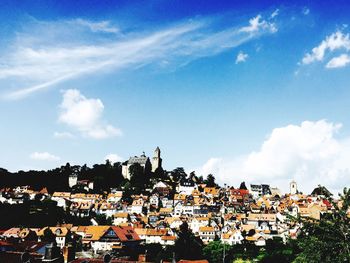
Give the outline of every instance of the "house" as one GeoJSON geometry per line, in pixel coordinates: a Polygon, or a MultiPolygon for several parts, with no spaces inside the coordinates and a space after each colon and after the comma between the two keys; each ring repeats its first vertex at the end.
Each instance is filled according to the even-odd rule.
{"type": "Polygon", "coordinates": [[[182,206],[182,209],[181,214],[184,215],[188,215],[192,216],[194,213],[194,206],[192,204],[188,203],[186,203],[186,204],[182,206]]]}
{"type": "Polygon", "coordinates": [[[116,203],[120,201],[122,197],[123,194],[122,191],[115,191],[117,192],[108,194],[107,198],[107,202],[110,203],[116,203]]]}
{"type": "Polygon", "coordinates": [[[36,241],[38,239],[37,232],[35,231],[39,231],[36,229],[25,228],[21,230],[18,235],[19,235],[19,236],[22,242],[23,241],[36,241]]]}
{"type": "Polygon", "coordinates": [[[168,225],[171,229],[179,229],[179,228],[183,223],[183,221],[178,217],[168,217],[164,218],[164,220],[168,225]]]}
{"type": "Polygon", "coordinates": [[[160,201],[161,201],[163,207],[166,208],[172,208],[173,206],[173,200],[167,197],[161,197],[160,201]]]}
{"type": "Polygon", "coordinates": [[[266,222],[271,225],[275,224],[276,222],[276,214],[267,214],[263,213],[259,214],[250,213],[247,218],[247,222],[248,224],[252,224],[256,225],[260,222],[266,222]]]}
{"type": "Polygon", "coordinates": [[[21,229],[19,228],[11,228],[7,230],[2,234],[3,239],[4,238],[6,239],[4,240],[14,239],[18,239],[20,238],[19,233],[20,235],[21,229]]]}
{"type": "Polygon", "coordinates": [[[189,227],[192,231],[194,233],[198,233],[200,228],[201,227],[205,227],[209,225],[209,218],[207,217],[195,217],[188,223],[189,227]]]}
{"type": "Polygon", "coordinates": [[[165,182],[159,181],[161,182],[156,183],[153,188],[153,192],[157,193],[161,196],[166,196],[170,193],[171,187],[167,184],[165,182]]]}
{"type": "Polygon", "coordinates": [[[209,197],[211,198],[218,197],[219,195],[219,188],[213,187],[205,187],[204,190],[204,194],[209,197]]]}
{"type": "Polygon", "coordinates": [[[147,229],[146,236],[145,241],[146,239],[146,244],[155,243],[161,243],[162,241],[162,237],[166,235],[168,231],[166,230],[168,229],[147,229]]]}
{"type": "Polygon", "coordinates": [[[230,245],[242,244],[242,242],[244,239],[243,235],[242,235],[241,231],[237,230],[235,230],[221,235],[221,240],[225,243],[229,244],[230,245]]]}
{"type": "Polygon", "coordinates": [[[271,195],[272,193],[269,185],[265,184],[258,185],[252,184],[250,186],[250,191],[249,191],[253,196],[254,198],[258,198],[260,196],[267,195],[271,195]]]}
{"type": "Polygon", "coordinates": [[[99,252],[111,251],[114,248],[126,247],[128,246],[133,247],[139,245],[141,239],[132,227],[128,226],[87,226],[85,230],[85,234],[82,240],[83,244],[89,248],[90,245],[95,254],[99,252]]]}
{"type": "Polygon", "coordinates": [[[113,216],[113,225],[118,226],[118,225],[127,223],[129,220],[129,214],[125,212],[118,212],[120,213],[115,213],[113,216]]]}
{"type": "Polygon", "coordinates": [[[166,235],[161,237],[161,241],[160,244],[164,246],[173,245],[175,245],[176,237],[177,236],[171,235],[166,235]]]}
{"type": "Polygon", "coordinates": [[[266,244],[266,240],[270,238],[265,235],[261,233],[257,233],[252,236],[247,236],[246,239],[248,242],[254,243],[257,246],[265,246],[266,244]]]}
{"type": "Polygon", "coordinates": [[[176,216],[180,216],[182,214],[183,208],[183,203],[181,202],[179,202],[175,204],[174,207],[173,215],[176,216]]]}
{"type": "Polygon", "coordinates": [[[131,206],[131,213],[135,213],[140,214],[143,212],[143,208],[145,201],[144,202],[143,198],[139,198],[134,200],[131,206]]]}
{"type": "Polygon", "coordinates": [[[210,242],[214,241],[216,236],[216,232],[214,227],[208,226],[204,226],[206,227],[200,227],[199,230],[199,237],[200,237],[204,244],[208,244],[210,242]]]}
{"type": "Polygon", "coordinates": [[[50,229],[55,236],[55,239],[58,247],[62,248],[61,249],[66,245],[67,239],[71,238],[70,237],[70,232],[68,228],[66,227],[45,227],[41,229],[40,229],[37,234],[39,238],[39,240],[42,240],[42,238],[45,234],[46,229],[50,229]]]}
{"type": "Polygon", "coordinates": [[[173,214],[173,210],[172,206],[171,208],[167,208],[168,207],[164,208],[160,208],[159,210],[159,214],[161,218],[164,218],[172,215],[173,214]]]}
{"type": "Polygon", "coordinates": [[[149,198],[149,203],[150,205],[155,207],[158,208],[159,204],[159,195],[157,194],[152,194],[149,198]]]}
{"type": "Polygon", "coordinates": [[[181,193],[188,195],[191,195],[193,191],[193,190],[197,189],[197,185],[194,182],[194,181],[188,178],[186,178],[181,180],[177,188],[177,190],[180,194],[181,193]]]}

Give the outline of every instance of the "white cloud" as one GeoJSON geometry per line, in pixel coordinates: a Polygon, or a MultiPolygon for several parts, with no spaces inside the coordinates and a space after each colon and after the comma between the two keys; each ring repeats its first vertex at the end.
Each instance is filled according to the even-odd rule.
{"type": "Polygon", "coordinates": [[[59,161],[60,159],[60,157],[54,155],[47,152],[35,152],[31,154],[30,155],[29,157],[34,160],[45,161],[59,161]]]}
{"type": "Polygon", "coordinates": [[[310,13],[310,9],[306,7],[304,7],[302,11],[302,12],[304,15],[308,15],[310,13]]]}
{"type": "Polygon", "coordinates": [[[82,95],[79,90],[74,89],[70,89],[63,92],[63,100],[60,106],[61,110],[59,117],[59,122],[64,123],[80,131],[83,136],[89,137],[97,139],[102,139],[116,136],[120,136],[122,134],[120,130],[108,124],[103,124],[102,117],[104,106],[100,99],[89,99],[82,95]]]}
{"type": "Polygon", "coordinates": [[[91,31],[96,32],[116,33],[120,32],[119,28],[112,26],[110,21],[105,21],[95,22],[82,19],[76,19],[74,22],[80,25],[88,27],[91,31]]]}
{"type": "Polygon", "coordinates": [[[336,68],[343,67],[350,63],[350,56],[347,54],[341,54],[340,56],[332,58],[328,63],[327,62],[326,68],[336,68]]]}
{"type": "Polygon", "coordinates": [[[261,15],[257,15],[257,16],[249,20],[249,26],[242,27],[240,30],[240,32],[254,33],[265,30],[269,31],[272,33],[273,33],[277,32],[277,28],[275,24],[273,23],[267,22],[266,20],[262,20],[262,16],[261,15]]]}
{"type": "Polygon", "coordinates": [[[325,56],[326,52],[330,51],[331,52],[340,49],[350,50],[350,41],[349,34],[345,34],[340,31],[338,31],[326,37],[326,39],[321,42],[318,46],[313,48],[311,52],[306,54],[302,60],[303,65],[304,64],[309,64],[318,61],[322,61],[325,56]]]}
{"type": "Polygon", "coordinates": [[[289,180],[295,179],[299,184],[301,190],[309,192],[316,186],[320,184],[324,185],[335,192],[350,184],[350,138],[341,140],[336,138],[336,135],[341,126],[340,124],[334,124],[323,120],[314,122],[305,121],[298,125],[290,125],[283,127],[274,129],[263,143],[260,149],[249,154],[240,156],[236,158],[211,158],[201,167],[196,170],[205,175],[209,173],[214,173],[221,183],[227,183],[237,187],[241,181],[253,183],[268,183],[274,186],[278,186],[287,192],[289,180]]]}
{"type": "Polygon", "coordinates": [[[69,139],[74,138],[74,135],[68,132],[54,132],[54,137],[60,139],[69,139]]]}
{"type": "Polygon", "coordinates": [[[94,74],[109,71],[119,71],[125,69],[134,69],[150,64],[155,64],[164,68],[162,61],[166,61],[167,67],[178,67],[198,58],[212,56],[238,46],[252,39],[262,35],[277,32],[275,24],[262,20],[260,15],[255,18],[251,19],[247,27],[234,26],[225,28],[220,31],[214,31],[211,27],[214,19],[195,19],[170,26],[159,30],[132,32],[121,36],[113,34],[113,37],[101,36],[97,31],[113,31],[112,27],[109,22],[96,22],[81,20],[70,20],[67,27],[67,21],[44,22],[36,21],[29,24],[25,32],[19,32],[16,42],[10,47],[11,51],[0,55],[2,59],[0,66],[0,81],[11,89],[3,97],[10,99],[18,99],[68,80],[88,74],[94,74]],[[82,24],[92,29],[89,33],[81,33],[82,24]]]}
{"type": "Polygon", "coordinates": [[[235,63],[237,64],[241,62],[245,62],[248,57],[248,54],[245,53],[241,51],[237,54],[236,61],[235,63]]]}
{"type": "Polygon", "coordinates": [[[279,9],[277,9],[271,14],[270,18],[273,18],[279,15],[279,9]]]}
{"type": "Polygon", "coordinates": [[[112,154],[108,154],[107,157],[106,155],[104,159],[105,161],[108,160],[112,163],[120,162],[124,159],[123,158],[116,154],[110,153],[112,154]]]}

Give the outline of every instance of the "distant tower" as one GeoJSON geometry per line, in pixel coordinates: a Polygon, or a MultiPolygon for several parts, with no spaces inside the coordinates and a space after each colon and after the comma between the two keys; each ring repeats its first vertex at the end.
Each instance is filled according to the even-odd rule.
{"type": "Polygon", "coordinates": [[[162,160],[160,156],[161,152],[159,148],[160,147],[157,147],[154,152],[154,155],[152,159],[152,172],[155,172],[158,167],[159,169],[162,165],[162,160]]]}
{"type": "Polygon", "coordinates": [[[78,176],[76,173],[74,173],[70,175],[69,178],[69,187],[71,188],[77,184],[78,176]]]}
{"type": "Polygon", "coordinates": [[[295,194],[297,193],[297,183],[293,180],[290,184],[290,194],[294,195],[295,194]]]}

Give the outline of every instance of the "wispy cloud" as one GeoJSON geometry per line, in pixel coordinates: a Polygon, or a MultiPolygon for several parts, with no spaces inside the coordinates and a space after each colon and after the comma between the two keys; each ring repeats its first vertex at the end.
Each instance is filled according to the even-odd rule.
{"type": "Polygon", "coordinates": [[[304,7],[302,10],[302,12],[304,15],[308,15],[310,13],[310,9],[308,7],[304,7]]]}
{"type": "Polygon", "coordinates": [[[274,18],[279,15],[279,9],[277,9],[271,14],[270,18],[274,18]]]}
{"type": "Polygon", "coordinates": [[[87,20],[81,19],[76,19],[74,22],[80,25],[88,27],[91,31],[96,32],[116,33],[120,32],[119,28],[115,26],[112,26],[110,21],[105,21],[95,22],[87,20]]]}
{"type": "Polygon", "coordinates": [[[176,24],[162,29],[144,32],[134,32],[117,37],[101,38],[98,32],[106,32],[115,33],[119,30],[106,21],[96,22],[77,19],[70,22],[70,27],[64,30],[59,22],[47,23],[35,32],[34,37],[27,34],[20,34],[9,55],[2,55],[2,62],[0,66],[0,80],[11,88],[15,86],[19,88],[6,92],[5,97],[11,99],[18,99],[68,80],[88,74],[93,74],[106,70],[112,70],[131,69],[153,63],[158,65],[162,61],[167,61],[169,65],[179,66],[201,57],[212,56],[228,49],[233,48],[261,35],[274,33],[278,30],[274,22],[264,20],[260,14],[249,20],[249,25],[237,25],[219,30],[213,30],[207,19],[192,20],[176,24]],[[70,42],[66,39],[60,40],[58,36],[47,38],[46,36],[55,32],[55,27],[60,28],[59,32],[66,30],[70,31],[70,42]],[[81,36],[78,29],[83,25],[91,29],[89,37],[81,36]],[[90,43],[85,40],[90,39],[90,43]]]}
{"type": "Polygon", "coordinates": [[[72,133],[68,132],[54,132],[54,138],[61,139],[71,139],[75,137],[72,133]]]}
{"type": "Polygon", "coordinates": [[[34,160],[45,161],[59,161],[60,159],[61,158],[57,156],[49,153],[47,152],[33,152],[29,157],[34,160]]]}

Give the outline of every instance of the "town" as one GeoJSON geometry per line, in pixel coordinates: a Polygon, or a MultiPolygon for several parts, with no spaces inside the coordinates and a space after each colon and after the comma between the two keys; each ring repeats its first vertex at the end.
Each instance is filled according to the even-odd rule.
{"type": "MultiPolygon", "coordinates": [[[[1,217],[6,217],[19,206],[28,204],[28,216],[24,214],[17,225],[0,225],[0,262],[192,262],[185,254],[186,248],[177,251],[176,247],[181,247],[181,239],[191,236],[194,242],[191,258],[196,259],[195,243],[201,246],[209,246],[215,242],[219,242],[224,245],[223,258],[225,262],[225,246],[237,246],[248,245],[259,250],[267,247],[270,241],[278,239],[282,243],[297,239],[303,227],[303,223],[298,218],[319,221],[323,216],[333,212],[335,204],[340,205],[341,200],[328,201],[330,194],[327,189],[321,186],[316,187],[312,193],[307,194],[299,192],[297,182],[289,181],[290,191],[283,194],[278,188],[265,184],[246,184],[242,182],[239,187],[217,185],[214,176],[210,174],[205,179],[201,176],[196,176],[194,172],[187,175],[181,167],[169,172],[162,169],[161,150],[157,147],[152,158],[147,157],[144,153],[140,156],[131,157],[120,165],[120,171],[124,179],[119,187],[112,187],[105,191],[94,189],[97,184],[94,180],[81,179],[76,171],[69,174],[67,183],[70,190],[50,192],[46,187],[35,189],[29,185],[22,185],[18,179],[18,186],[0,188],[1,217]],[[44,216],[44,221],[37,224],[35,220],[29,220],[29,215],[33,216],[38,213],[44,216]],[[65,215],[57,216],[57,222],[46,219],[58,210],[65,215]],[[42,212],[47,209],[47,216],[42,212]]],[[[193,262],[209,262],[204,258],[193,262]]]]}

